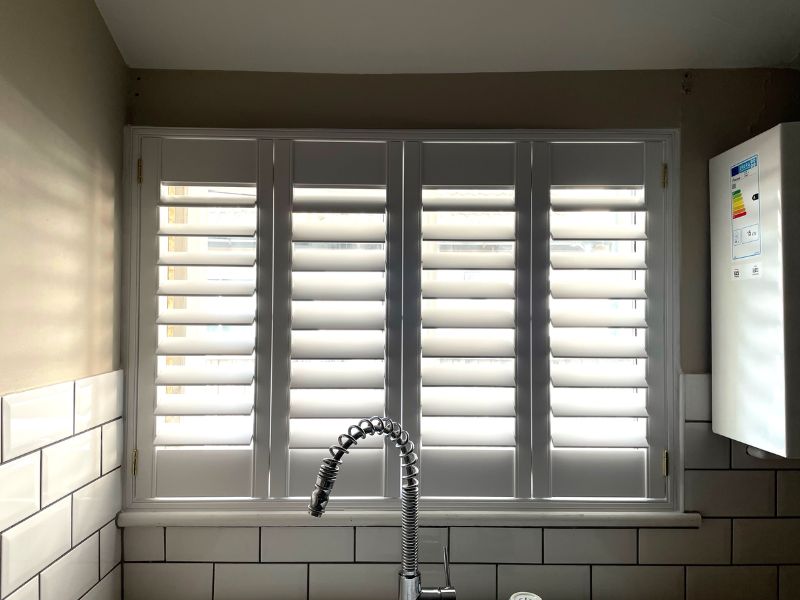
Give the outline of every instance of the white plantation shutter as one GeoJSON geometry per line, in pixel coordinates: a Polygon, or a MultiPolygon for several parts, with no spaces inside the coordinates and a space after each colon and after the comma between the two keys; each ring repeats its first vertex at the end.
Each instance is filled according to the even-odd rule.
{"type": "MultiPolygon", "coordinates": [[[[434,140],[409,131],[393,137],[354,131],[352,140],[331,132],[330,139],[290,139],[285,132],[264,132],[276,139],[218,137],[212,132],[161,135],[150,129],[133,139],[143,163],[132,204],[130,346],[129,390],[136,413],[136,474],[131,478],[134,505],[160,504],[237,507],[268,506],[300,507],[306,500],[328,448],[360,418],[378,415],[400,420],[418,444],[423,494],[429,507],[482,506],[599,509],[675,508],[675,493],[663,470],[665,451],[676,448],[673,348],[671,213],[664,168],[673,152],[669,135],[551,133],[500,135],[446,133],[434,140]]],[[[349,453],[337,481],[334,502],[341,507],[395,507],[400,485],[396,449],[379,437],[368,437],[349,453]]]]}
{"type": "Polygon", "coordinates": [[[152,293],[142,297],[142,307],[154,311],[150,321],[143,321],[140,331],[140,397],[152,397],[153,425],[148,433],[154,453],[144,452],[139,461],[145,471],[153,470],[155,497],[251,497],[253,493],[253,452],[256,360],[257,204],[256,142],[245,140],[167,140],[160,146],[152,144],[153,167],[143,185],[158,193],[142,195],[141,210],[152,218],[142,219],[142,289],[152,293]],[[224,464],[225,476],[206,473],[206,464],[224,464]]]}
{"type": "Polygon", "coordinates": [[[421,240],[420,434],[423,466],[422,493],[427,496],[514,497],[515,491],[516,439],[515,393],[516,347],[515,286],[516,242],[515,144],[469,144],[427,143],[422,145],[421,240]]]}
{"type": "MultiPolygon", "coordinates": [[[[277,430],[274,435],[286,446],[288,467],[285,475],[274,471],[271,480],[273,495],[306,496],[311,489],[322,458],[328,456],[327,450],[349,426],[364,417],[386,414],[387,216],[386,143],[309,141],[291,143],[291,189],[291,220],[286,229],[290,246],[287,290],[289,298],[288,431],[288,439],[277,430]]],[[[384,440],[378,436],[360,442],[336,486],[340,496],[382,496],[384,492],[384,440]]],[[[282,452],[273,446],[273,458],[282,452]]]]}
{"type": "Polygon", "coordinates": [[[662,382],[663,313],[651,296],[663,294],[662,236],[660,232],[663,191],[657,177],[664,159],[661,144],[568,143],[551,145],[549,314],[551,487],[552,497],[585,497],[656,498],[664,496],[663,476],[659,468],[664,445],[663,394],[654,383],[662,382]]]}

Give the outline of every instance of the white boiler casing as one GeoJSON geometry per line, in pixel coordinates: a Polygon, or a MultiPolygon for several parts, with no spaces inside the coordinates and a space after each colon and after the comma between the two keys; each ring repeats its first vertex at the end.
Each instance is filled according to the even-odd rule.
{"type": "Polygon", "coordinates": [[[789,123],[777,126],[712,159],[709,164],[710,182],[712,360],[712,427],[714,432],[781,456],[800,457],[800,123],[789,123]]]}

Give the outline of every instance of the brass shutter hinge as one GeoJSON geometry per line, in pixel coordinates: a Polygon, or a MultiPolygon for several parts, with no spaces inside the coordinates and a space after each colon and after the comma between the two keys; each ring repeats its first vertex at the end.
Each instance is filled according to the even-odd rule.
{"type": "Polygon", "coordinates": [[[662,473],[663,477],[668,477],[669,473],[669,452],[664,449],[662,457],[662,473]]]}
{"type": "Polygon", "coordinates": [[[137,475],[138,467],[138,449],[134,449],[132,452],[131,468],[132,474],[134,477],[137,475]]]}
{"type": "Polygon", "coordinates": [[[662,167],[662,186],[663,188],[667,188],[668,184],[668,166],[665,162],[662,167]]]}
{"type": "Polygon", "coordinates": [[[140,185],[141,184],[143,180],[142,173],[142,160],[140,157],[137,161],[137,181],[140,185]]]}

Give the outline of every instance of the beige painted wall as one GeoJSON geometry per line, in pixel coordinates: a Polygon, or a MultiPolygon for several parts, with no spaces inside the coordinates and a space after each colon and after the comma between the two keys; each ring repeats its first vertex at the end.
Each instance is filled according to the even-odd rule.
{"type": "Polygon", "coordinates": [[[442,75],[363,76],[136,70],[131,72],[130,122],[138,125],[231,127],[468,128],[680,128],[682,137],[681,172],[682,279],[681,300],[682,367],[686,373],[710,371],[707,162],[712,156],[782,121],[800,120],[800,72],[785,70],[674,71],[442,75]]]}
{"type": "Polygon", "coordinates": [[[92,0],[0,0],[0,394],[112,370],[119,364],[119,213],[126,76],[125,66],[92,0]]]}

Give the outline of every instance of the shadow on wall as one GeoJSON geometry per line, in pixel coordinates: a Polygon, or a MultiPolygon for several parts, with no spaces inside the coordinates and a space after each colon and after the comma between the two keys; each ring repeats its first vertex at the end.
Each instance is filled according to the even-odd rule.
{"type": "Polygon", "coordinates": [[[119,199],[121,195],[121,138],[124,115],[125,66],[91,0],[34,0],[23,3],[6,3],[0,10],[0,219],[0,339],[0,394],[108,370],[118,365],[119,241],[119,199]]]}

